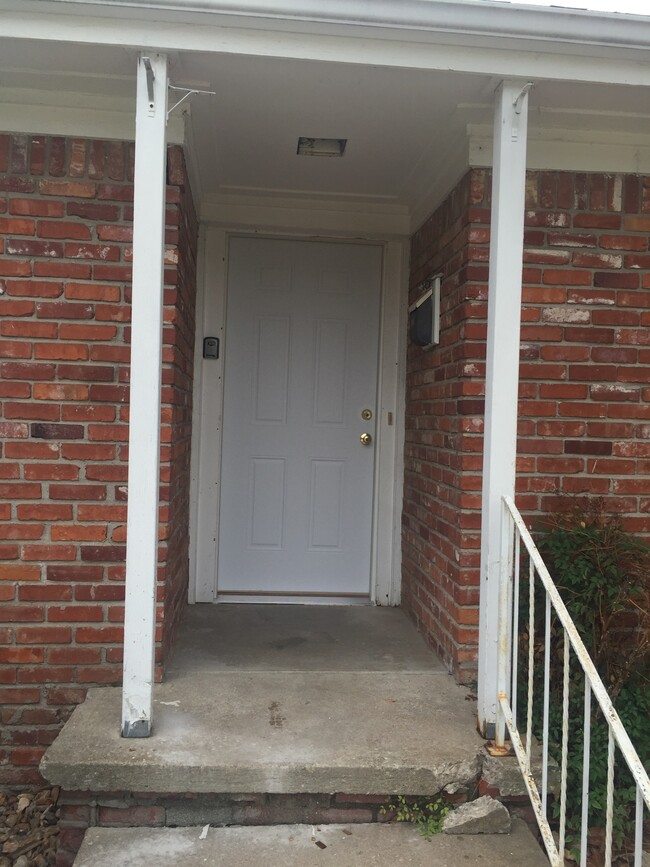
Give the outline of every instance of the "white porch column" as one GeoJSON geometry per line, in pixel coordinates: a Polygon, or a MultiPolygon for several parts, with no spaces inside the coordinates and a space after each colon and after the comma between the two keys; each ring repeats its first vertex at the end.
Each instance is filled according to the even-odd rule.
{"type": "Polygon", "coordinates": [[[167,60],[164,54],[141,55],[138,61],[134,190],[132,316],[126,583],[122,733],[126,737],[146,737],[151,734],[154,661],[158,534],[163,278],[166,168],[167,60]]]}
{"type": "Polygon", "coordinates": [[[519,360],[527,130],[528,86],[525,81],[503,81],[496,92],[494,128],[486,383],[481,542],[478,695],[479,728],[485,737],[495,737],[498,691],[506,685],[500,684],[498,675],[499,597],[500,581],[508,579],[505,573],[507,545],[504,532],[502,496],[508,495],[514,498],[519,360]]]}

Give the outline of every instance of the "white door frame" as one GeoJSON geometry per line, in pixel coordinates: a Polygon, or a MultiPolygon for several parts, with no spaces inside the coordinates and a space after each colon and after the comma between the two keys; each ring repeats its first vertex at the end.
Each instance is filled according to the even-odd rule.
{"type": "Polygon", "coordinates": [[[403,468],[408,272],[408,239],[379,237],[372,233],[351,232],[342,236],[340,229],[326,227],[317,234],[281,227],[271,227],[265,232],[234,230],[216,224],[202,224],[200,244],[201,267],[197,292],[197,315],[192,446],[192,473],[190,527],[190,603],[215,601],[216,589],[223,395],[223,362],[226,341],[225,326],[228,240],[233,235],[245,235],[382,245],[383,250],[378,375],[378,406],[371,562],[371,601],[379,605],[399,605],[401,585],[401,516],[403,485],[403,468]],[[204,336],[220,337],[220,359],[203,360],[202,345],[204,336]]]}

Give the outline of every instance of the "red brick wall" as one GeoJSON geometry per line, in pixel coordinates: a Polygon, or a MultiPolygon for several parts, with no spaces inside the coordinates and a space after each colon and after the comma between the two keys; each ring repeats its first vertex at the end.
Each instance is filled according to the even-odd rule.
{"type": "Polygon", "coordinates": [[[526,240],[522,368],[519,487],[521,507],[529,512],[545,512],[557,505],[557,494],[569,496],[585,494],[601,496],[608,510],[622,514],[629,529],[646,534],[650,527],[650,179],[636,176],[612,176],[541,172],[529,178],[526,240]]]}
{"type": "Polygon", "coordinates": [[[166,289],[165,304],[165,345],[163,355],[163,420],[162,435],[161,502],[168,503],[166,546],[160,545],[161,555],[165,557],[164,596],[163,664],[167,659],[176,628],[187,603],[189,571],[190,459],[195,325],[196,280],[198,223],[189,186],[182,151],[177,148],[169,151],[168,179],[178,200],[174,214],[178,222],[178,237],[173,239],[177,249],[177,268],[175,286],[166,289]]]}
{"type": "MultiPolygon", "coordinates": [[[[1,134],[0,147],[0,541],[0,699],[3,726],[0,747],[0,785],[36,781],[39,757],[90,684],[120,681],[126,510],[133,145],[126,143],[1,134]]],[[[163,646],[168,647],[187,579],[187,513],[195,275],[196,222],[180,153],[172,148],[169,159],[161,467],[160,621],[168,620],[163,646]]]]}
{"type": "MultiPolygon", "coordinates": [[[[562,507],[582,496],[601,496],[609,510],[620,513],[631,530],[650,534],[650,190],[650,179],[632,176],[547,172],[529,173],[527,187],[520,387],[517,502],[532,517],[562,507]]],[[[412,239],[412,291],[429,273],[443,273],[441,347],[427,351],[409,346],[407,394],[406,479],[404,511],[404,605],[459,680],[474,678],[477,629],[480,505],[490,207],[489,173],[474,169],[412,239]]]]}
{"type": "Polygon", "coordinates": [[[485,265],[471,262],[470,250],[484,239],[484,230],[470,225],[469,203],[477,194],[469,174],[412,239],[410,302],[416,298],[418,284],[431,274],[442,273],[441,322],[440,346],[430,351],[409,344],[408,351],[403,536],[403,604],[439,655],[458,669],[473,665],[478,623],[478,592],[475,585],[479,542],[479,522],[473,485],[467,486],[467,480],[478,467],[473,445],[482,406],[482,381],[474,373],[484,357],[485,288],[475,280],[483,280],[485,265]]]}

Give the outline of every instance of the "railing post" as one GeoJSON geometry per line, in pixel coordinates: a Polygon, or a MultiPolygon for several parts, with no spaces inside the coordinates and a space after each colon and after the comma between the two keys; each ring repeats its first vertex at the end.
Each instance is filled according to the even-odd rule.
{"type": "Polygon", "coordinates": [[[158,534],[163,278],[166,168],[167,62],[165,54],[141,55],[138,61],[134,190],[132,309],[127,542],[122,733],[124,737],[148,737],[151,732],[155,637],[158,534]]]}
{"type": "MultiPolygon", "coordinates": [[[[524,81],[503,81],[497,91],[495,108],[488,308],[488,321],[481,544],[478,696],[479,727],[485,737],[495,737],[500,683],[499,654],[510,652],[507,636],[499,640],[500,592],[508,593],[507,554],[508,549],[506,524],[502,499],[504,495],[514,498],[516,451],[517,403],[518,396],[521,294],[524,217],[528,96],[529,85],[524,81]]],[[[507,672],[510,661],[506,659],[502,671],[507,672]]]]}
{"type": "MultiPolygon", "coordinates": [[[[512,595],[514,548],[513,521],[510,514],[502,502],[501,517],[501,532],[499,564],[499,607],[498,618],[497,695],[506,694],[510,698],[512,627],[512,595]]],[[[500,703],[497,700],[495,737],[496,747],[503,747],[505,742],[506,724],[500,703]]]]}

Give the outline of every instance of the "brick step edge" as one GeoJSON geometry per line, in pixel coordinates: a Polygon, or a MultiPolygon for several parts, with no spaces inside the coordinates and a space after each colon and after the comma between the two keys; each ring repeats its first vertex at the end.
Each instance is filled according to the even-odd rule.
{"type": "MultiPolygon", "coordinates": [[[[247,825],[312,824],[339,824],[387,822],[394,818],[394,812],[387,808],[391,800],[390,794],[338,793],[309,793],[285,794],[244,793],[240,794],[194,793],[173,794],[112,792],[64,792],[60,795],[60,837],[56,867],[71,867],[82,842],[86,829],[90,827],[167,827],[247,825]]],[[[468,800],[465,794],[448,797],[455,804],[468,800]]]]}

